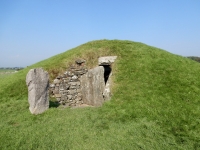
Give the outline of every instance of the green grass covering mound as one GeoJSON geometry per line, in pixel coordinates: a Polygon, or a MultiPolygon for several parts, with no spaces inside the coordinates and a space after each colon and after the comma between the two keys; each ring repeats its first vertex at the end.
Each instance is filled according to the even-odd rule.
{"type": "Polygon", "coordinates": [[[101,40],[90,42],[40,62],[7,77],[0,79],[0,116],[1,120],[0,125],[0,149],[60,149],[58,150],[66,149],[95,149],[93,150],[111,149],[200,149],[200,64],[189,59],[175,55],[160,49],[136,42],[115,40],[101,40]],[[111,101],[106,102],[101,108],[91,108],[71,109],[55,108],[52,101],[50,109],[40,115],[31,115],[28,109],[27,90],[25,83],[26,74],[31,68],[42,67],[49,72],[51,80],[60,73],[64,72],[66,68],[78,58],[82,58],[87,60],[87,66],[91,68],[97,65],[97,57],[116,54],[118,57],[112,67],[113,77],[113,82],[112,87],[113,95],[111,101]]]}

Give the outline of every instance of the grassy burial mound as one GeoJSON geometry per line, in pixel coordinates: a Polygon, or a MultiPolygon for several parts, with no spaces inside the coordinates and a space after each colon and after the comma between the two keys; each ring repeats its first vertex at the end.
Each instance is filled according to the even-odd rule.
{"type": "Polygon", "coordinates": [[[163,50],[140,43],[128,41],[112,40],[100,40],[98,41],[92,41],[40,62],[7,77],[0,79],[0,116],[1,120],[0,127],[0,149],[99,149],[200,149],[200,67],[199,63],[183,57],[172,54],[163,50]],[[97,66],[97,59],[101,56],[118,56],[115,62],[112,66],[112,99],[104,104],[102,107],[96,108],[65,109],[57,107],[51,99],[50,109],[40,115],[31,115],[28,109],[27,94],[27,88],[25,82],[26,73],[32,68],[41,67],[49,72],[51,81],[60,73],[62,73],[78,58],[82,58],[86,60],[86,65],[90,68],[97,66]]]}

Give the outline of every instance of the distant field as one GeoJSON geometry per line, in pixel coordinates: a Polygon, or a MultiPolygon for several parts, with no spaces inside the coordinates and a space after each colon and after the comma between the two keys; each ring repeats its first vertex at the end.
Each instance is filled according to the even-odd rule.
{"type": "Polygon", "coordinates": [[[7,76],[15,72],[17,70],[11,69],[0,69],[0,78],[6,77],[7,76]]]}

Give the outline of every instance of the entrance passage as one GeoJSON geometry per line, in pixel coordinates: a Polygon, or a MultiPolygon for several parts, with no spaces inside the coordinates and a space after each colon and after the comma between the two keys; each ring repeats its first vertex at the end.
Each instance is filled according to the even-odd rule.
{"type": "Polygon", "coordinates": [[[104,77],[105,85],[107,82],[109,77],[112,70],[110,66],[111,65],[103,65],[104,69],[104,77]]]}

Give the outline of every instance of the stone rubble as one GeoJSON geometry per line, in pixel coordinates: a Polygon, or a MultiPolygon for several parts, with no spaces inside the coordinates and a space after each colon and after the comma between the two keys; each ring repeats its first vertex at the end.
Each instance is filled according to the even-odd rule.
{"type": "Polygon", "coordinates": [[[49,88],[50,94],[51,96],[56,98],[59,103],[65,106],[71,106],[69,107],[79,106],[83,104],[82,96],[81,92],[80,81],[80,77],[86,73],[87,73],[88,70],[87,69],[85,66],[85,60],[79,59],[77,61],[76,59],[76,64],[71,66],[63,75],[57,76],[54,80],[52,84],[50,84],[50,90],[49,88]]]}

